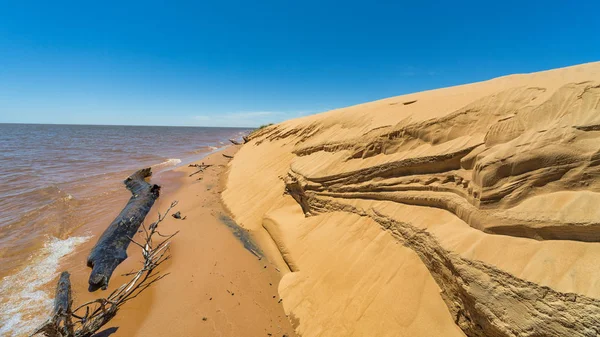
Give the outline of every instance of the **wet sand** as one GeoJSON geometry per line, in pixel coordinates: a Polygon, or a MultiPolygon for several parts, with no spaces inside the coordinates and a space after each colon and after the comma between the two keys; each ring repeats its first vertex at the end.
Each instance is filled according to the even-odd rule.
{"type": "MultiPolygon", "coordinates": [[[[175,219],[169,215],[160,225],[162,233],[180,232],[173,240],[171,251],[172,258],[161,267],[161,271],[169,275],[149,288],[138,297],[124,306],[113,320],[101,330],[99,336],[284,336],[295,336],[294,329],[283,311],[282,302],[277,290],[281,275],[276,266],[263,257],[259,247],[255,245],[248,232],[236,225],[222,205],[220,197],[224,187],[229,159],[221,154],[234,155],[239,146],[232,146],[196,162],[213,165],[203,172],[189,177],[197,169],[193,167],[181,167],[151,179],[163,187],[161,195],[145,221],[149,224],[156,219],[157,211],[164,212],[173,200],[180,201],[171,213],[180,211],[185,220],[175,219]]],[[[118,267],[110,281],[109,291],[87,292],[87,281],[90,269],[85,266],[85,260],[97,237],[80,246],[64,266],[72,275],[75,306],[88,300],[107,295],[126,280],[120,275],[135,269],[140,263],[141,258],[138,246],[130,245],[128,251],[128,259],[118,267]]]]}

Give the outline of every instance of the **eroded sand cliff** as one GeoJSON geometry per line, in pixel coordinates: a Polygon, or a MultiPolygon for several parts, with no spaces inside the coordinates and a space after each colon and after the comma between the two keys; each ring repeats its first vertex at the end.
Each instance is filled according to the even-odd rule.
{"type": "Polygon", "coordinates": [[[600,333],[600,119],[600,62],[537,73],[508,76],[478,83],[394,97],[286,122],[257,131],[231,162],[230,173],[223,199],[239,224],[255,232],[272,259],[286,272],[279,287],[285,310],[293,318],[298,332],[306,336],[595,336],[600,333]]]}

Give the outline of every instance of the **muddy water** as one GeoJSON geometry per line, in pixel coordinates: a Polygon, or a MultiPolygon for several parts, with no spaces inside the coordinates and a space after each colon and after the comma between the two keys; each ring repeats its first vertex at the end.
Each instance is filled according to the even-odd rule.
{"type": "Polygon", "coordinates": [[[0,124],[0,336],[20,336],[26,334],[37,321],[44,320],[40,315],[49,308],[53,296],[47,282],[55,277],[61,259],[72,252],[80,245],[93,239],[93,235],[105,228],[119,212],[130,196],[123,187],[122,180],[137,169],[152,166],[156,175],[180,165],[196,160],[217,149],[227,145],[229,138],[238,138],[249,130],[233,128],[106,126],[0,124]]]}

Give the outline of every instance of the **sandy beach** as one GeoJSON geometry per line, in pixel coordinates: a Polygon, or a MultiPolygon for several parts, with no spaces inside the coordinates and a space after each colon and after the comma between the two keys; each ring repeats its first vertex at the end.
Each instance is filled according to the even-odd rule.
{"type": "MultiPolygon", "coordinates": [[[[172,244],[172,259],[160,269],[169,275],[125,306],[98,336],[301,336],[305,337],[370,336],[593,336],[600,324],[600,289],[596,264],[600,256],[597,203],[600,199],[599,159],[600,101],[600,62],[530,74],[507,76],[483,82],[395,97],[268,126],[251,134],[247,143],[226,148],[197,162],[212,165],[203,172],[190,176],[197,168],[181,167],[151,179],[165,188],[145,223],[175,200],[183,221],[169,217],[160,225],[164,233],[179,231],[172,244]]],[[[64,268],[72,272],[76,304],[100,295],[88,292],[85,259],[94,240],[78,248],[78,252],[64,268]]],[[[128,250],[129,258],[117,268],[115,275],[135,269],[139,259],[134,244],[128,250]]],[[[116,275],[109,283],[112,289],[125,281],[116,275]]]]}
{"type": "MultiPolygon", "coordinates": [[[[172,201],[177,200],[178,204],[172,212],[180,211],[185,220],[180,220],[169,216],[161,224],[163,234],[180,231],[173,240],[171,248],[172,259],[161,267],[162,272],[169,274],[126,305],[101,331],[100,336],[241,336],[295,336],[293,327],[283,311],[282,302],[277,290],[282,275],[275,265],[258,251],[252,252],[245,248],[242,240],[251,240],[251,234],[235,225],[228,212],[222,205],[220,195],[223,191],[229,159],[221,154],[234,155],[239,146],[231,146],[196,162],[212,165],[203,172],[189,177],[197,168],[185,166],[163,174],[157,182],[163,186],[162,193],[145,223],[154,222],[157,211],[164,212],[172,201]]],[[[90,269],[85,266],[85,260],[94,240],[82,245],[63,267],[71,271],[75,304],[102,296],[124,282],[126,278],[118,276],[138,267],[141,257],[138,246],[130,245],[128,251],[129,258],[116,269],[107,291],[88,292],[87,285],[90,269]]]]}
{"type": "Polygon", "coordinates": [[[475,1],[471,2],[375,1],[187,1],[55,2],[6,0],[0,7],[0,337],[600,337],[600,30],[598,26],[599,1],[475,1]]]}

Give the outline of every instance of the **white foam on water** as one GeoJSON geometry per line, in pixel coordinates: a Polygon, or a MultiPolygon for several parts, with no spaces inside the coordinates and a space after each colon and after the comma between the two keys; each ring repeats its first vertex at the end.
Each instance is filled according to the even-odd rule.
{"type": "Polygon", "coordinates": [[[74,251],[75,247],[91,238],[89,237],[71,237],[63,240],[55,238],[49,239],[39,253],[29,258],[27,266],[15,274],[4,277],[0,285],[0,336],[26,336],[47,318],[52,309],[52,299],[53,293],[49,294],[42,290],[42,286],[55,279],[58,274],[59,263],[61,258],[74,251]]]}
{"type": "Polygon", "coordinates": [[[155,168],[166,167],[172,166],[175,166],[181,163],[182,162],[181,159],[175,158],[171,158],[159,164],[154,165],[151,167],[155,168]]]}
{"type": "Polygon", "coordinates": [[[162,165],[169,166],[174,166],[180,164],[182,162],[181,159],[175,158],[171,158],[173,159],[168,159],[168,160],[162,163],[162,165]]]}

